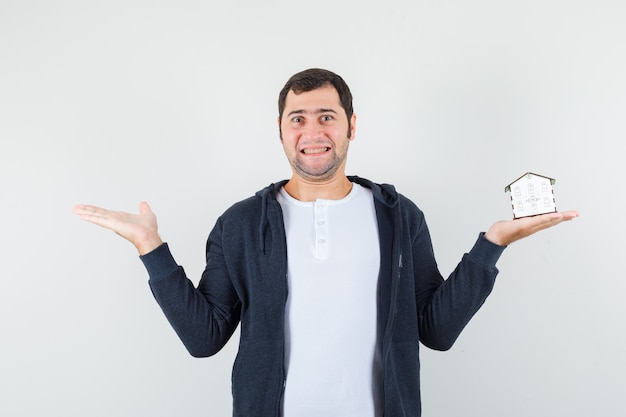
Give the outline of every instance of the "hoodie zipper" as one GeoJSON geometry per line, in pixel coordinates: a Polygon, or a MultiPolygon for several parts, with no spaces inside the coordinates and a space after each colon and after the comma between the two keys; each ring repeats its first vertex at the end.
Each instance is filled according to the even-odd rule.
{"type": "MultiPolygon", "coordinates": [[[[285,358],[285,341],[283,335],[283,341],[281,358],[282,382],[280,390],[278,397],[277,406],[277,410],[276,417],[282,417],[282,406],[286,384],[285,358]]],[[[286,305],[288,294],[288,272],[286,272],[285,275],[284,308],[286,305]]],[[[283,310],[282,327],[284,336],[285,330],[285,321],[284,319],[285,313],[283,310]]]]}
{"type": "Polygon", "coordinates": [[[395,210],[393,219],[394,225],[394,232],[392,245],[392,258],[398,262],[392,262],[391,278],[390,301],[387,322],[385,325],[382,343],[383,353],[382,362],[383,376],[381,385],[382,385],[383,416],[385,416],[386,403],[385,394],[385,380],[386,366],[390,352],[390,345],[393,332],[392,331],[395,320],[397,300],[397,296],[403,265],[402,258],[401,219],[401,211],[399,203],[395,210]]]}

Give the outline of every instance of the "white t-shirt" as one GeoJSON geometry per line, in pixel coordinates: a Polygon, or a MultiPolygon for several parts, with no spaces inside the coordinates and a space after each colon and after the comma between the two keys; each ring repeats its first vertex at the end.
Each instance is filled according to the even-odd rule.
{"type": "Polygon", "coordinates": [[[352,189],[345,198],[338,200],[318,200],[314,202],[301,202],[290,196],[282,188],[278,196],[284,215],[288,252],[288,296],[285,315],[285,363],[287,374],[283,405],[283,417],[378,417],[382,415],[381,393],[381,353],[378,331],[377,302],[380,253],[376,215],[371,190],[354,183],[352,189]]]}

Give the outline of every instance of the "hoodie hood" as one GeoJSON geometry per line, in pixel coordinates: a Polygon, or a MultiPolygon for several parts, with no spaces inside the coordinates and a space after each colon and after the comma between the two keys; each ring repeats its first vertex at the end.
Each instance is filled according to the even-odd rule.
{"type": "Polygon", "coordinates": [[[378,184],[371,181],[367,179],[356,176],[348,176],[348,179],[352,182],[356,183],[367,188],[371,190],[374,198],[383,204],[391,208],[393,208],[397,206],[399,202],[398,194],[394,186],[389,184],[378,184]]]}
{"type": "MultiPolygon", "coordinates": [[[[379,184],[358,176],[346,176],[351,182],[356,183],[371,190],[375,199],[387,206],[392,208],[396,206],[399,201],[398,194],[394,186],[389,184],[379,184]]],[[[273,183],[255,193],[256,196],[262,198],[263,210],[266,210],[266,206],[268,202],[276,199],[276,194],[289,180],[283,180],[276,183],[273,183]]]]}
{"type": "MultiPolygon", "coordinates": [[[[279,191],[289,180],[282,180],[271,184],[255,193],[256,197],[261,198],[261,215],[259,227],[259,241],[261,250],[265,255],[265,236],[268,230],[269,222],[267,213],[269,206],[274,204],[279,205],[276,196],[279,191]]],[[[375,200],[390,208],[396,208],[399,203],[399,196],[394,186],[389,184],[377,184],[367,179],[356,176],[346,176],[352,182],[358,184],[371,190],[375,200]]]]}

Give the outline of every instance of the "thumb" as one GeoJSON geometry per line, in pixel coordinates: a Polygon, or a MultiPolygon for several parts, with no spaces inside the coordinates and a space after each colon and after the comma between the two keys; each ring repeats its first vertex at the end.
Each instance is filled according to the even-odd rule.
{"type": "Polygon", "coordinates": [[[139,205],[139,210],[140,214],[144,214],[151,213],[152,211],[150,207],[146,201],[142,201],[139,205]]]}

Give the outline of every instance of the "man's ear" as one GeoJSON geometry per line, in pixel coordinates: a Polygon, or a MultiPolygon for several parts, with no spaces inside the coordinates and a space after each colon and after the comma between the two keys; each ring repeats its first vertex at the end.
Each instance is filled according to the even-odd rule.
{"type": "Polygon", "coordinates": [[[277,118],[277,122],[279,130],[279,137],[282,142],[282,138],[281,121],[281,116],[278,116],[277,118]]]}
{"type": "Polygon", "coordinates": [[[355,139],[356,123],[356,114],[353,113],[350,120],[349,139],[351,141],[355,139]]]}

